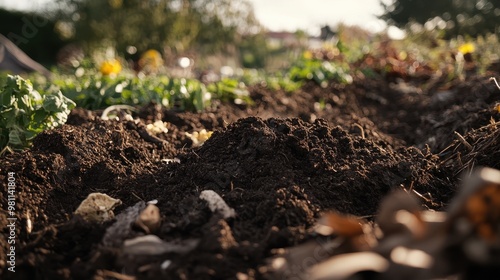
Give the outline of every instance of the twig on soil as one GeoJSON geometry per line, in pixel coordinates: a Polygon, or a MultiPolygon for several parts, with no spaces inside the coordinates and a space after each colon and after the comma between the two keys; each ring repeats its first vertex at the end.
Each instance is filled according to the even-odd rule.
{"type": "Polygon", "coordinates": [[[120,157],[129,165],[131,166],[134,164],[124,156],[123,153],[120,153],[120,157]]]}
{"type": "Polygon", "coordinates": [[[371,219],[375,217],[375,215],[366,215],[364,216],[363,216],[355,217],[359,220],[371,219]]]}
{"type": "Polygon", "coordinates": [[[9,153],[13,153],[13,150],[8,146],[4,147],[0,152],[0,156],[4,154],[4,153],[8,151],[9,153]]]}
{"type": "Polygon", "coordinates": [[[400,187],[408,194],[411,195],[411,193],[413,193],[426,202],[428,206],[429,205],[435,207],[439,206],[439,204],[433,201],[432,195],[429,193],[426,194],[431,197],[429,198],[423,195],[414,189],[414,182],[413,180],[407,190],[401,183],[400,187]]]}
{"type": "Polygon", "coordinates": [[[410,194],[413,190],[414,185],[414,181],[411,181],[410,185],[408,189],[402,184],[400,184],[401,189],[407,193],[410,194]]]}
{"type": "Polygon", "coordinates": [[[494,81],[494,82],[499,90],[500,88],[500,86],[495,77],[490,77],[489,81],[494,81]]]}
{"type": "Polygon", "coordinates": [[[134,107],[127,105],[113,105],[106,108],[101,115],[101,119],[104,120],[109,120],[109,116],[110,112],[115,111],[128,110],[133,112],[137,111],[134,107]]]}
{"type": "Polygon", "coordinates": [[[283,156],[287,161],[288,163],[289,161],[289,160],[286,155],[282,152],[278,153],[283,156]]]}
{"type": "Polygon", "coordinates": [[[472,151],[473,148],[472,145],[470,145],[462,135],[456,131],[454,131],[454,133],[457,137],[460,142],[465,146],[466,146],[469,151],[472,151]]]}
{"type": "Polygon", "coordinates": [[[427,193],[428,196],[430,196],[430,198],[426,197],[415,190],[413,188],[412,192],[416,194],[416,195],[422,199],[427,203],[432,206],[435,207],[442,206],[438,204],[439,203],[434,202],[432,197],[430,193],[427,193]]]}
{"type": "Polygon", "coordinates": [[[360,124],[354,123],[353,125],[359,128],[361,132],[361,135],[362,139],[365,139],[365,133],[363,128],[360,124]]]}
{"type": "Polygon", "coordinates": [[[140,198],[138,195],[133,192],[131,192],[132,195],[141,201],[144,201],[144,199],[140,198]]]}
{"type": "Polygon", "coordinates": [[[470,167],[470,170],[468,175],[469,177],[472,176],[473,170],[475,167],[475,161],[473,161],[470,167]]]}
{"type": "Polygon", "coordinates": [[[105,277],[110,277],[115,278],[119,280],[135,280],[136,278],[137,277],[127,275],[112,271],[106,270],[102,269],[104,270],[99,270],[98,269],[97,274],[105,279],[105,277]]]}
{"type": "Polygon", "coordinates": [[[410,192],[414,190],[414,181],[411,181],[409,189],[410,192]]]}

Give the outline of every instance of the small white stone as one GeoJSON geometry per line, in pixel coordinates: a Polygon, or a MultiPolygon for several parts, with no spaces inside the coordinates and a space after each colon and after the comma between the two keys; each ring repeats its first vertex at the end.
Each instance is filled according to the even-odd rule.
{"type": "Polygon", "coordinates": [[[174,163],[180,163],[180,159],[176,158],[172,159],[161,159],[161,162],[163,162],[167,164],[174,163]]]}
{"type": "Polygon", "coordinates": [[[161,268],[164,270],[165,270],[171,265],[172,261],[170,260],[166,260],[161,264],[161,268]]]}
{"type": "Polygon", "coordinates": [[[158,200],[156,199],[149,201],[146,203],[149,204],[156,205],[158,202],[158,200]]]}
{"type": "Polygon", "coordinates": [[[225,219],[235,217],[236,213],[235,213],[234,209],[230,208],[226,203],[217,193],[212,190],[203,190],[200,195],[199,198],[204,200],[208,202],[208,206],[212,212],[216,212],[216,211],[222,214],[222,215],[225,219]]]}

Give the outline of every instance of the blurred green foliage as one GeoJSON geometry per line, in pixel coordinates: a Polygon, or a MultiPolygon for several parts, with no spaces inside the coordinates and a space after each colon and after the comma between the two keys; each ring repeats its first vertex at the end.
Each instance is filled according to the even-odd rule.
{"type": "Polygon", "coordinates": [[[251,34],[243,37],[239,45],[239,49],[240,59],[242,66],[246,68],[264,68],[266,65],[266,58],[270,55],[270,51],[267,44],[265,33],[261,32],[256,34],[251,34]]]}
{"type": "Polygon", "coordinates": [[[115,78],[104,76],[89,74],[76,79],[72,76],[64,75],[59,75],[47,84],[43,82],[39,84],[39,88],[44,88],[45,92],[62,91],[65,96],[76,102],[77,106],[93,110],[98,109],[102,109],[112,105],[117,105],[121,104],[142,106],[152,102],[160,104],[166,107],[183,111],[201,111],[210,105],[210,95],[203,84],[197,80],[190,79],[161,77],[149,76],[144,78],[120,76],[115,78]]]}
{"type": "Polygon", "coordinates": [[[225,78],[217,82],[209,84],[207,87],[211,94],[213,94],[213,97],[218,99],[224,102],[232,102],[236,104],[243,104],[252,105],[253,101],[250,97],[247,87],[244,83],[235,79],[225,78]]]}
{"type": "Polygon", "coordinates": [[[73,37],[89,49],[106,44],[112,44],[121,53],[125,53],[128,46],[134,46],[141,53],[148,49],[163,50],[167,48],[179,53],[192,49],[202,52],[228,51],[239,40],[238,33],[245,30],[258,31],[258,24],[253,15],[253,10],[246,0],[231,1],[227,0],[159,0],[153,1],[131,0],[109,0],[105,1],[97,0],[58,0],[59,8],[56,17],[67,32],[67,37],[73,37]]]}
{"type": "Polygon", "coordinates": [[[417,29],[424,27],[429,30],[440,30],[446,38],[450,38],[460,35],[468,35],[474,37],[483,34],[498,32],[499,23],[498,18],[500,15],[500,0],[450,0],[428,1],[402,0],[396,0],[389,4],[385,4],[384,1],[379,1],[384,9],[384,13],[380,17],[389,23],[401,27],[409,26],[410,28],[417,29]]]}
{"type": "Polygon", "coordinates": [[[342,64],[333,62],[314,59],[301,59],[296,62],[294,66],[289,69],[289,76],[291,80],[296,81],[300,81],[311,80],[315,82],[322,87],[326,87],[330,81],[333,81],[344,84],[348,84],[352,82],[353,79],[349,73],[349,66],[343,66],[342,64]]]}
{"type": "Polygon", "coordinates": [[[299,80],[300,81],[296,81],[291,79],[289,74],[288,73],[284,74],[278,73],[275,75],[267,75],[265,78],[265,84],[269,89],[276,90],[284,90],[285,92],[292,93],[300,89],[303,85],[303,81],[299,80]]]}

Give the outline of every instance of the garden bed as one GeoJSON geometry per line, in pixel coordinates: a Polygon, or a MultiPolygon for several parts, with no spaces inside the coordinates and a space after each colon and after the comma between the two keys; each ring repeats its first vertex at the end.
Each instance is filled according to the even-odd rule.
{"type": "MultiPolygon", "coordinates": [[[[100,112],[74,108],[66,125],[39,134],[29,150],[3,155],[0,167],[0,182],[7,182],[7,172],[14,172],[16,183],[16,274],[2,273],[18,279],[125,279],[128,274],[143,279],[256,279],[272,278],[272,272],[265,268],[276,250],[302,244],[314,238],[313,228],[321,213],[332,210],[373,219],[382,198],[393,190],[410,188],[422,195],[421,204],[430,209],[444,210],[456,192],[461,173],[478,165],[498,167],[498,123],[500,114],[495,108],[500,92],[488,77],[476,77],[446,85],[446,90],[435,90],[440,85],[433,85],[428,91],[418,82],[410,80],[390,83],[382,79],[357,79],[350,85],[329,84],[325,89],[311,82],[295,93],[270,90],[260,85],[249,89],[254,105],[219,104],[207,111],[196,113],[167,110],[153,104],[141,108],[132,116],[139,120],[101,120],[100,112]],[[157,200],[162,225],[153,233],[166,242],[174,242],[189,249],[155,255],[132,256],[123,251],[123,241],[146,234],[139,228],[132,228],[121,235],[108,230],[115,222],[92,223],[72,214],[89,193],[104,193],[123,202],[114,211],[117,216],[138,203],[157,200]],[[236,217],[226,218],[212,212],[199,195],[204,190],[214,190],[236,212],[236,217]],[[215,132],[201,147],[193,147],[193,141],[185,134],[204,129],[215,132]],[[145,126],[157,120],[165,121],[168,131],[152,136],[145,126]],[[188,245],[192,240],[197,244],[192,248],[188,245]]],[[[2,272],[6,267],[6,254],[1,254],[0,261],[2,272]]],[[[1,228],[7,230],[6,220],[2,217],[1,228]]],[[[1,246],[7,248],[7,240],[2,237],[1,246]]]]}

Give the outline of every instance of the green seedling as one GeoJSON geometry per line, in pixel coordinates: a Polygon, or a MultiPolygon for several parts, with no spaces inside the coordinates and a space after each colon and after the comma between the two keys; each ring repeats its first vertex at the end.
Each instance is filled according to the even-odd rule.
{"type": "Polygon", "coordinates": [[[49,94],[41,94],[37,91],[33,89],[33,85],[29,80],[25,80],[19,76],[14,76],[8,75],[6,79],[0,84],[0,156],[7,150],[14,149],[22,149],[28,147],[35,136],[47,129],[51,129],[63,124],[66,122],[71,109],[75,107],[75,103],[66,97],[59,91],[49,94]]]}

